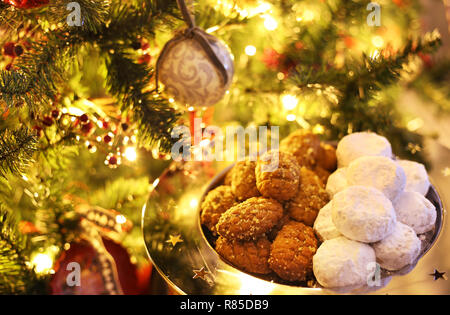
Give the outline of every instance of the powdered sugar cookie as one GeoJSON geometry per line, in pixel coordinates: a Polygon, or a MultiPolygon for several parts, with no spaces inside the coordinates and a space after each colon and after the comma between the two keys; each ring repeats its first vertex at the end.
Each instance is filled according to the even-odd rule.
{"type": "Polygon", "coordinates": [[[359,132],[344,136],[338,144],[336,152],[339,167],[345,167],[358,158],[365,156],[384,156],[390,158],[392,157],[392,150],[391,145],[386,138],[370,132],[359,132]]]}
{"type": "Polygon", "coordinates": [[[430,183],[428,175],[424,165],[413,161],[403,160],[398,160],[397,163],[402,167],[405,172],[406,176],[406,183],[405,190],[410,191],[414,191],[419,193],[423,195],[426,195],[430,187],[430,183]]]}
{"type": "Polygon", "coordinates": [[[341,168],[339,169],[338,169],[328,177],[328,180],[326,186],[326,190],[330,197],[331,198],[337,193],[343,190],[348,187],[347,174],[347,168],[341,168]]]}
{"type": "Polygon", "coordinates": [[[366,244],[350,240],[344,237],[339,237],[323,242],[313,258],[313,272],[318,282],[323,286],[332,288],[367,284],[368,279],[371,273],[370,265],[375,263],[375,253],[373,248],[366,244]]]}
{"type": "Polygon", "coordinates": [[[316,234],[323,241],[324,241],[342,236],[342,235],[337,229],[332,220],[332,209],[331,202],[329,202],[320,210],[316,219],[314,223],[314,230],[316,234]]]}
{"type": "Polygon", "coordinates": [[[351,186],[335,195],[332,201],[332,220],[338,231],[348,238],[356,241],[368,243],[376,242],[381,240],[388,236],[394,229],[396,222],[396,214],[391,202],[383,193],[373,187],[361,186],[351,186]]]}
{"type": "Polygon", "coordinates": [[[395,200],[394,205],[398,221],[399,221],[413,228],[418,235],[432,230],[435,224],[436,218],[436,208],[430,201],[421,194],[416,192],[411,192],[405,191],[395,200]]]}
{"type": "Polygon", "coordinates": [[[355,185],[370,186],[376,188],[382,192],[392,201],[403,191],[406,184],[406,176],[404,170],[394,161],[386,157],[376,156],[368,156],[366,157],[362,157],[355,160],[348,166],[347,175],[347,180],[349,185],[355,185]]]}
{"type": "Polygon", "coordinates": [[[415,261],[419,254],[421,249],[421,242],[412,228],[398,221],[394,230],[391,234],[381,241],[373,244],[373,247],[375,251],[377,261],[382,268],[393,271],[394,270],[399,270],[415,261]]]}

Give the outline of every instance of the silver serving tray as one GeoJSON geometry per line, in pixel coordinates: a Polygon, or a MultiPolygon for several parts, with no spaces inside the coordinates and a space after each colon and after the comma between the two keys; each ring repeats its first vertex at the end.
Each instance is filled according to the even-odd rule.
{"type": "Polygon", "coordinates": [[[411,281],[417,281],[423,274],[414,275],[414,267],[438,240],[444,221],[444,209],[436,188],[431,186],[426,196],[436,207],[437,217],[434,229],[421,235],[422,250],[417,260],[412,264],[396,272],[381,271],[381,285],[376,287],[348,287],[336,289],[321,288],[315,281],[293,284],[285,282],[274,274],[263,277],[246,273],[236,268],[221,257],[213,248],[213,239],[200,224],[200,204],[207,192],[222,183],[226,174],[232,166],[218,163],[190,162],[179,163],[174,162],[154,184],[154,188],[143,211],[142,224],[145,243],[149,256],[155,267],[171,289],[180,294],[329,294],[402,293],[402,287],[406,288],[411,281]],[[179,236],[182,241],[174,245],[169,242],[172,236],[179,236]]]}

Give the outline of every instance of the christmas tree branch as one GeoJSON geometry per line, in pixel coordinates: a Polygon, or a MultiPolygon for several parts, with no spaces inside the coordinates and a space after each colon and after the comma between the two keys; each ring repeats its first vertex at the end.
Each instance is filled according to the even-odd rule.
{"type": "Polygon", "coordinates": [[[75,2],[80,6],[82,22],[82,24],[76,27],[94,32],[106,21],[110,2],[103,0],[59,0],[52,1],[47,5],[32,9],[18,9],[11,5],[0,3],[0,25],[4,26],[6,32],[15,32],[24,27],[39,27],[45,31],[52,28],[52,25],[57,25],[60,23],[67,26],[67,18],[72,11],[68,4],[75,2]]]}
{"type": "Polygon", "coordinates": [[[135,121],[138,122],[138,128],[140,132],[140,141],[144,144],[151,144],[159,139],[159,144],[163,150],[169,150],[174,140],[170,137],[171,130],[179,117],[170,106],[168,101],[150,92],[143,91],[148,85],[151,78],[151,71],[144,65],[135,63],[124,54],[115,53],[109,56],[108,61],[108,73],[107,84],[111,94],[120,100],[121,109],[132,113],[135,121]]]}
{"type": "Polygon", "coordinates": [[[25,167],[32,162],[32,155],[35,151],[37,141],[35,137],[29,130],[23,128],[15,131],[3,130],[5,131],[0,131],[0,176],[5,176],[9,173],[19,174],[23,172],[25,167]]]}
{"type": "Polygon", "coordinates": [[[10,107],[18,103],[25,103],[32,114],[47,109],[53,102],[69,66],[81,47],[88,47],[102,51],[107,60],[107,64],[112,67],[108,72],[108,85],[110,93],[117,98],[123,110],[133,110],[134,115],[140,127],[142,143],[150,144],[161,137],[161,145],[166,149],[170,147],[170,131],[178,117],[167,101],[151,92],[143,92],[150,82],[151,69],[137,64],[127,55],[127,51],[143,37],[153,37],[156,29],[170,24],[170,17],[176,16],[176,1],[148,0],[137,0],[134,5],[129,3],[114,2],[109,11],[108,22],[96,26],[95,30],[88,28],[66,27],[56,32],[48,33],[47,40],[34,43],[31,50],[18,58],[17,70],[8,72],[2,71],[0,85],[0,97],[10,107]]]}
{"type": "Polygon", "coordinates": [[[41,294],[45,292],[45,287],[44,283],[29,266],[28,262],[28,258],[24,250],[26,241],[21,235],[15,222],[12,218],[9,212],[8,212],[0,206],[0,294],[41,294]]]}

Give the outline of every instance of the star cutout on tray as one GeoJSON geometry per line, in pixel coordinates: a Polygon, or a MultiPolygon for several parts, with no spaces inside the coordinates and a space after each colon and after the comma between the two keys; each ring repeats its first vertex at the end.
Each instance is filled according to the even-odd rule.
{"type": "Polygon", "coordinates": [[[446,278],[445,272],[439,272],[439,271],[435,269],[434,272],[435,273],[430,274],[430,276],[434,276],[434,279],[435,281],[439,279],[447,280],[447,276],[446,278]]]}
{"type": "Polygon", "coordinates": [[[206,276],[209,272],[204,269],[206,268],[202,267],[201,269],[197,270],[194,269],[193,272],[196,274],[193,277],[193,279],[198,279],[198,278],[202,279],[206,281],[206,276]]]}
{"type": "Polygon", "coordinates": [[[173,247],[177,246],[175,245],[184,241],[181,239],[181,235],[175,235],[177,236],[170,235],[169,238],[169,240],[166,240],[166,243],[171,243],[173,247]]]}
{"type": "Polygon", "coordinates": [[[450,175],[450,167],[447,167],[443,169],[442,172],[445,177],[449,177],[450,175]]]}

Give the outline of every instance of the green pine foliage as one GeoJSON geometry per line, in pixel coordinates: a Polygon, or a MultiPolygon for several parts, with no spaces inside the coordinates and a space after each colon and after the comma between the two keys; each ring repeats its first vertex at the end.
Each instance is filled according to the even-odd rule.
{"type": "Polygon", "coordinates": [[[37,140],[35,136],[30,131],[25,128],[22,128],[17,130],[6,130],[0,131],[0,176],[4,177],[8,174],[21,174],[32,161],[32,157],[37,148],[36,146],[37,140]]]}
{"type": "Polygon", "coordinates": [[[15,222],[10,213],[5,210],[0,206],[0,294],[42,294],[47,292],[46,283],[43,278],[38,277],[30,264],[25,250],[26,246],[26,240],[21,235],[15,222]]]}

